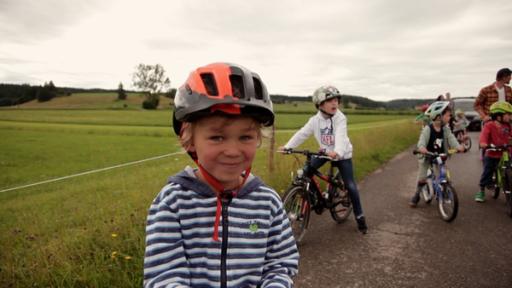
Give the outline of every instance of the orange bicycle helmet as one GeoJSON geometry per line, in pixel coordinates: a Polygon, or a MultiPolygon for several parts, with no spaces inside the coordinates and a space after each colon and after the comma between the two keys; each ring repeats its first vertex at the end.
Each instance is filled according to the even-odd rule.
{"type": "Polygon", "coordinates": [[[274,119],[272,104],[270,97],[264,84],[257,74],[239,65],[227,63],[214,63],[198,68],[191,72],[187,80],[180,88],[174,100],[175,106],[173,117],[173,127],[176,134],[180,135],[181,132],[182,122],[190,122],[200,117],[214,113],[221,113],[239,115],[248,115],[254,118],[265,126],[269,126],[273,125],[274,119]]]}

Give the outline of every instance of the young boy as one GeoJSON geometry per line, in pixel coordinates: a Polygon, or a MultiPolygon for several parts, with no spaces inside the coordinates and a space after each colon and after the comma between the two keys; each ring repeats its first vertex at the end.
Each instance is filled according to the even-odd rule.
{"type": "MultiPolygon", "coordinates": [[[[490,111],[491,121],[486,122],[482,130],[479,141],[481,149],[485,149],[490,145],[498,146],[508,144],[512,135],[512,131],[510,123],[510,113],[512,113],[512,105],[507,102],[503,101],[493,103],[490,107],[490,111]]],[[[485,202],[485,187],[493,184],[492,176],[494,171],[496,170],[499,162],[502,155],[502,151],[486,151],[483,159],[484,167],[480,180],[480,191],[475,194],[475,202],[485,202]]]]}
{"type": "Polygon", "coordinates": [[[469,122],[465,116],[464,113],[464,111],[460,109],[456,109],[455,114],[454,121],[453,123],[454,127],[453,132],[463,131],[464,133],[465,136],[466,134],[466,129],[469,123],[469,122]]]}
{"type": "Polygon", "coordinates": [[[179,137],[181,144],[197,164],[198,170],[187,166],[182,172],[171,177],[149,208],[146,230],[146,249],[144,263],[144,287],[293,287],[292,277],[297,274],[299,256],[288,219],[278,194],[250,172],[252,163],[262,139],[261,130],[263,126],[271,126],[275,120],[269,95],[258,75],[239,65],[223,63],[216,63],[199,68],[192,72],[176,96],[173,118],[174,130],[179,137]]]}
{"type": "MultiPolygon", "coordinates": [[[[429,152],[448,153],[448,149],[454,147],[460,152],[464,152],[464,147],[460,145],[448,126],[451,116],[451,111],[448,101],[436,101],[430,105],[425,114],[431,119],[431,123],[423,128],[418,141],[417,147],[419,152],[422,154],[429,152]]],[[[426,183],[427,173],[430,163],[426,160],[424,156],[420,156],[418,160],[419,168],[417,178],[417,186],[416,191],[409,203],[412,208],[416,207],[420,199],[420,192],[422,188],[426,183]]]]}
{"type": "MultiPolygon", "coordinates": [[[[309,120],[300,130],[295,133],[285,146],[279,148],[281,150],[288,149],[297,147],[313,134],[321,148],[331,158],[336,159],[335,163],[339,170],[346,186],[352,203],[359,231],[365,235],[368,229],[363,212],[358,191],[357,186],[354,180],[352,161],[352,145],[347,133],[347,120],[344,114],[338,109],[341,98],[340,92],[334,86],[322,86],[314,91],[313,97],[313,102],[319,111],[316,115],[312,116],[309,120]]],[[[312,161],[311,166],[317,169],[327,162],[327,159],[315,158],[312,161]]],[[[306,173],[311,170],[306,167],[305,170],[306,173]]]]}

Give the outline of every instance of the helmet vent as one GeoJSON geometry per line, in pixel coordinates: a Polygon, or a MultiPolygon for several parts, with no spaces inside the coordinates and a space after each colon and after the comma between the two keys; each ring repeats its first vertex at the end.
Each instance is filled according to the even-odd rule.
{"type": "Polygon", "coordinates": [[[243,80],[242,76],[233,74],[229,76],[231,84],[232,89],[232,93],[233,97],[241,99],[244,99],[245,97],[245,92],[243,80]]]}
{"type": "Polygon", "coordinates": [[[256,95],[255,96],[256,99],[263,100],[263,91],[261,81],[257,78],[253,78],[253,81],[256,95]]]}
{"type": "Polygon", "coordinates": [[[191,95],[192,94],[192,90],[190,86],[191,85],[186,84],[185,87],[187,94],[191,95]]]}
{"type": "Polygon", "coordinates": [[[206,91],[208,95],[217,96],[218,96],[218,91],[215,80],[213,74],[209,73],[203,73],[202,75],[201,73],[201,78],[205,87],[206,91]]]}

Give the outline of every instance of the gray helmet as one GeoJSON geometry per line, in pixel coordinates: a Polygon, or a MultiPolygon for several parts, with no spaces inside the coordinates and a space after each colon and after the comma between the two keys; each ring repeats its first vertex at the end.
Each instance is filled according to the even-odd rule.
{"type": "Polygon", "coordinates": [[[265,126],[271,126],[274,122],[273,106],[270,97],[264,84],[257,74],[237,64],[225,63],[214,63],[198,68],[191,72],[184,85],[180,87],[174,100],[175,108],[173,115],[173,127],[176,134],[180,135],[181,132],[182,122],[191,120],[202,115],[208,115],[216,111],[222,112],[228,114],[239,114],[250,115],[265,126]]]}
{"type": "Polygon", "coordinates": [[[321,103],[327,100],[334,98],[338,98],[338,100],[341,100],[341,95],[339,91],[336,87],[328,85],[324,85],[326,86],[322,86],[314,91],[312,98],[312,100],[316,107],[318,108],[321,103]]]}

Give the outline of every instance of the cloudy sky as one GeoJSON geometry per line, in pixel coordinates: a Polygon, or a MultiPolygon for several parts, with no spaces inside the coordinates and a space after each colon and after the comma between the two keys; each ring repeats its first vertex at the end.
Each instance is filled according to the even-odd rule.
{"type": "Polygon", "coordinates": [[[271,94],[311,95],[314,89],[323,84],[333,84],[346,94],[358,95],[381,101],[400,98],[433,98],[442,93],[451,92],[452,96],[475,96],[481,87],[494,82],[497,69],[512,66],[512,1],[503,0],[432,0],[428,1],[388,0],[279,1],[275,0],[244,1],[238,0],[147,0],[143,1],[111,0],[0,0],[0,83],[27,83],[39,86],[50,79],[58,86],[93,88],[116,88],[121,81],[127,89],[132,89],[131,78],[137,64],[161,64],[165,69],[173,87],[179,87],[195,67],[218,61],[238,63],[260,74],[271,94]]]}

